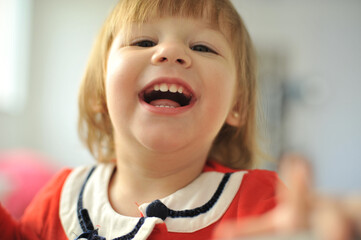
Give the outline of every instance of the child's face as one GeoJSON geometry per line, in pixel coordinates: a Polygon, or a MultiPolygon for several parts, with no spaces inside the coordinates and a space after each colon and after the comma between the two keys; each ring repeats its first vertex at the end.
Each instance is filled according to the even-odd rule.
{"type": "Polygon", "coordinates": [[[130,30],[130,45],[125,45],[124,37],[121,32],[117,35],[110,49],[107,65],[106,85],[106,92],[109,114],[114,127],[116,144],[123,149],[130,149],[125,147],[133,146],[162,153],[179,151],[183,149],[205,151],[209,149],[214,139],[225,121],[234,122],[231,112],[234,102],[234,91],[236,84],[236,69],[232,50],[225,36],[220,31],[213,28],[203,20],[169,17],[158,19],[144,24],[132,26],[130,30]]]}

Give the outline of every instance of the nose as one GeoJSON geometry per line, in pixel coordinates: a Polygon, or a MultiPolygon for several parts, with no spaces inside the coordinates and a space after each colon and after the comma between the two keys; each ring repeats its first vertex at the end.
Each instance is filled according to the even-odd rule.
{"type": "Polygon", "coordinates": [[[172,42],[174,43],[168,43],[158,44],[157,49],[153,55],[151,60],[152,64],[157,65],[163,64],[165,63],[176,64],[185,68],[186,68],[190,67],[191,63],[191,58],[187,53],[185,48],[186,47],[181,44],[172,42]]]}

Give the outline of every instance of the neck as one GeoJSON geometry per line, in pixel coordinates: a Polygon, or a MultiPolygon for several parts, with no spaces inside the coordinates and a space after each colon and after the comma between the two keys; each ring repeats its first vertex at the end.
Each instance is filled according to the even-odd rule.
{"type": "Polygon", "coordinates": [[[143,152],[131,151],[138,153],[129,155],[125,152],[117,153],[117,167],[109,185],[109,198],[114,209],[120,214],[132,216],[139,216],[137,204],[149,202],[165,197],[186,186],[200,175],[204,166],[207,157],[208,149],[204,149],[204,151],[195,151],[198,153],[184,151],[175,153],[162,154],[153,152],[143,152]]]}

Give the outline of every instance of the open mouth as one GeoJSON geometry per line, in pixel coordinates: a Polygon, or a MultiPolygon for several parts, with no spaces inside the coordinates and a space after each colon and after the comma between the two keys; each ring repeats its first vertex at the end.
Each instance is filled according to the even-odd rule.
{"type": "Polygon", "coordinates": [[[159,83],[161,84],[156,84],[151,86],[143,91],[140,95],[141,99],[148,104],[160,108],[178,108],[185,107],[191,104],[194,99],[193,94],[187,89],[181,85],[164,83],[159,83]]]}

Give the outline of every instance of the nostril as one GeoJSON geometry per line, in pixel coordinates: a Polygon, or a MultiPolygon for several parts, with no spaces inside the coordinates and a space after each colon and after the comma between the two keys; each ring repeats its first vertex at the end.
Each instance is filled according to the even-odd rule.
{"type": "Polygon", "coordinates": [[[172,64],[177,64],[184,67],[189,67],[191,63],[191,61],[190,57],[186,53],[174,48],[166,48],[162,49],[159,49],[161,50],[155,52],[151,58],[151,62],[156,65],[161,64],[169,63],[172,64]]]}

